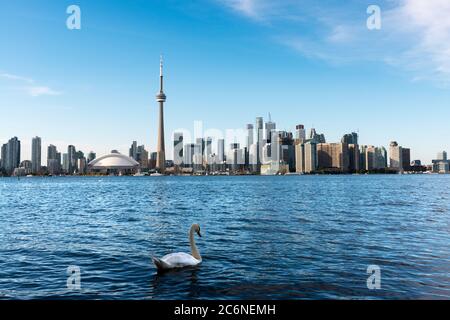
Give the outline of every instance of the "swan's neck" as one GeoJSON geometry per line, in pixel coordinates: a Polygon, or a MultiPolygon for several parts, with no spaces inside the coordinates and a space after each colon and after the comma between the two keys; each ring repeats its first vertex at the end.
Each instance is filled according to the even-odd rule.
{"type": "Polygon", "coordinates": [[[189,234],[189,239],[191,248],[191,252],[192,256],[198,260],[201,260],[201,257],[199,252],[195,243],[194,235],[194,231],[192,227],[189,234]]]}

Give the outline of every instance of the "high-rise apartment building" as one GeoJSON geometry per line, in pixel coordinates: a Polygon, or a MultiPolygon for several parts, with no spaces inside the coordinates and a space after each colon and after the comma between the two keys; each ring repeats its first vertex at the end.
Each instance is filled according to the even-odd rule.
{"type": "Polygon", "coordinates": [[[403,170],[409,170],[410,168],[411,161],[410,150],[411,149],[407,148],[402,147],[402,166],[403,170]]]}
{"type": "Polygon", "coordinates": [[[402,168],[403,163],[402,154],[403,156],[402,148],[396,141],[392,141],[390,144],[389,160],[389,167],[396,170],[401,171],[403,170],[403,166],[402,168]]]}
{"type": "Polygon", "coordinates": [[[2,147],[2,154],[3,152],[2,161],[3,167],[7,174],[12,174],[17,167],[18,169],[20,165],[21,151],[21,141],[16,137],[14,137],[9,140],[7,144],[2,147]]]}
{"type": "Polygon", "coordinates": [[[338,170],[342,172],[348,172],[349,164],[348,145],[343,143],[317,143],[318,165],[318,169],[333,169],[338,170]]]}
{"type": "Polygon", "coordinates": [[[60,173],[61,167],[61,154],[57,152],[57,148],[53,145],[49,145],[47,149],[47,169],[50,174],[55,175],[60,173]]]}
{"type": "Polygon", "coordinates": [[[178,166],[182,165],[183,161],[183,142],[184,138],[183,136],[183,132],[175,132],[173,138],[173,150],[174,154],[173,156],[174,164],[178,166]]]}
{"type": "Polygon", "coordinates": [[[41,138],[39,137],[34,137],[32,140],[32,173],[35,174],[39,174],[41,170],[41,138]]]}
{"type": "Polygon", "coordinates": [[[67,155],[68,153],[68,172],[69,174],[73,174],[76,171],[77,167],[77,157],[76,150],[75,146],[71,145],[69,145],[67,155]]]}
{"type": "Polygon", "coordinates": [[[300,140],[300,143],[304,142],[306,139],[306,132],[304,126],[305,125],[300,124],[296,126],[296,134],[295,138],[296,140],[300,140]]]}
{"type": "Polygon", "coordinates": [[[312,141],[301,142],[301,139],[296,140],[295,151],[296,168],[296,172],[301,173],[310,173],[314,172],[317,168],[317,144],[312,141]]]}
{"type": "Polygon", "coordinates": [[[137,151],[138,153],[137,141],[133,141],[131,146],[129,150],[129,157],[130,157],[137,161],[137,151]]]}

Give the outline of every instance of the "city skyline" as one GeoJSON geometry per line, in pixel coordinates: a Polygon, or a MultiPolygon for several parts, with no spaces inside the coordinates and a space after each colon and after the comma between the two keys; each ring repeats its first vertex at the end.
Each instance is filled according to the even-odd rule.
{"type": "MultiPolygon", "coordinates": [[[[21,1],[3,4],[0,14],[0,38],[16,40],[0,52],[0,110],[7,120],[0,127],[0,142],[5,143],[16,134],[22,141],[22,159],[31,159],[31,139],[37,135],[42,138],[42,146],[55,145],[61,151],[71,144],[86,152],[91,150],[103,155],[115,148],[126,154],[130,141],[138,140],[150,151],[156,150],[158,120],[154,92],[158,92],[157,68],[154,62],[162,52],[167,62],[165,88],[170,97],[166,115],[166,141],[172,141],[171,133],[180,128],[192,128],[195,119],[203,121],[208,128],[243,128],[242,119],[251,119],[258,114],[266,117],[270,111],[280,130],[293,131],[298,122],[325,133],[329,141],[338,141],[344,133],[359,130],[361,143],[386,147],[394,140],[411,148],[413,158],[429,164],[438,150],[450,150],[447,120],[450,112],[445,102],[450,100],[450,93],[445,81],[446,65],[429,66],[429,70],[437,70],[434,78],[397,65],[391,59],[405,56],[395,54],[382,38],[392,34],[392,15],[397,11],[404,12],[406,2],[414,9],[417,1],[401,1],[398,6],[380,0],[384,22],[380,31],[368,31],[365,27],[367,3],[359,4],[352,2],[339,6],[332,2],[322,7],[309,6],[303,12],[290,1],[272,4],[266,1],[211,1],[160,3],[156,5],[141,1],[137,6],[110,5],[107,9],[99,3],[79,1],[83,19],[81,30],[68,30],[65,26],[66,6],[49,1],[21,5],[21,1]],[[317,22],[315,14],[337,9],[346,18],[326,27],[317,22]],[[289,34],[310,36],[317,35],[317,46],[312,49],[308,42],[291,41],[289,46],[279,42],[289,34]],[[287,9],[311,24],[288,21],[287,9]],[[354,47],[361,55],[360,59],[341,59],[354,47]],[[369,42],[374,48],[373,52],[361,51],[369,42]],[[325,59],[336,51],[336,59],[325,59]],[[356,28],[357,32],[349,32],[348,27],[356,28]]],[[[423,9],[437,21],[432,24],[441,32],[445,26],[440,25],[437,12],[446,12],[446,4],[432,5],[423,4],[423,9]]],[[[445,49],[437,47],[433,52],[437,55],[445,49]]],[[[171,145],[167,144],[166,154],[172,154],[171,145]]],[[[404,45],[409,49],[415,49],[405,40],[404,45]]],[[[426,29],[416,37],[423,39],[426,29]]],[[[46,164],[46,155],[43,151],[42,162],[46,164]]]]}

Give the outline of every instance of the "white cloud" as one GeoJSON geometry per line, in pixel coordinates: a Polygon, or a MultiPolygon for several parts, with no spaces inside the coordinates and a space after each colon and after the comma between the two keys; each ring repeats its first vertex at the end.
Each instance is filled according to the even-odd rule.
{"type": "Polygon", "coordinates": [[[33,97],[37,97],[47,95],[52,96],[61,95],[62,93],[58,91],[54,90],[47,86],[36,85],[34,79],[21,76],[8,73],[0,73],[0,78],[4,78],[4,79],[16,82],[20,82],[30,84],[29,86],[17,88],[18,89],[33,97]]]}
{"type": "Polygon", "coordinates": [[[432,79],[449,83],[450,81],[450,1],[446,0],[401,0],[401,4],[387,13],[387,23],[391,23],[391,31],[394,38],[401,39],[406,39],[411,46],[403,51],[393,63],[416,72],[421,72],[416,78],[423,78],[432,79]]]}
{"type": "Polygon", "coordinates": [[[29,83],[33,83],[34,81],[33,79],[24,77],[11,74],[7,73],[0,73],[0,77],[11,80],[21,81],[29,83]]]}
{"type": "Polygon", "coordinates": [[[30,96],[35,97],[46,95],[55,96],[55,95],[59,95],[62,93],[45,86],[32,86],[34,87],[30,87],[26,88],[27,91],[30,96]]]}
{"type": "Polygon", "coordinates": [[[308,58],[321,59],[331,63],[367,60],[384,62],[407,73],[412,80],[418,81],[429,80],[450,85],[450,0],[380,0],[382,27],[380,31],[371,31],[366,28],[366,20],[368,16],[365,10],[358,10],[359,6],[353,6],[350,2],[341,6],[339,2],[323,4],[307,0],[290,1],[248,0],[215,0],[256,22],[270,21],[277,33],[273,38],[279,43],[288,46],[308,58]]]}

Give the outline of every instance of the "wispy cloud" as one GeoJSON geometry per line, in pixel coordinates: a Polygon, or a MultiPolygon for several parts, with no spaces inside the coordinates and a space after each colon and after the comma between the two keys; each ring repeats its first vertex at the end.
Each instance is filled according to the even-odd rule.
{"type": "Polygon", "coordinates": [[[0,73],[0,77],[3,78],[11,80],[27,82],[28,83],[33,83],[34,81],[33,79],[24,77],[11,74],[7,73],[0,73]]]}
{"type": "Polygon", "coordinates": [[[16,82],[22,83],[18,89],[23,92],[32,97],[47,96],[52,96],[61,95],[62,93],[51,88],[47,86],[38,85],[34,79],[13,74],[2,72],[4,73],[0,73],[0,78],[16,82]]]}
{"type": "Polygon", "coordinates": [[[27,92],[33,97],[36,97],[46,95],[54,96],[57,95],[61,95],[62,93],[58,91],[56,91],[48,87],[44,86],[33,86],[27,88],[27,92]]]}
{"type": "Polygon", "coordinates": [[[450,17],[450,0],[379,0],[382,14],[382,29],[378,31],[369,31],[365,26],[365,20],[368,16],[362,5],[353,5],[351,1],[345,4],[339,1],[331,1],[321,5],[309,0],[285,1],[253,0],[214,0],[255,22],[270,21],[271,25],[275,25],[276,35],[272,37],[279,43],[288,46],[308,58],[325,60],[331,63],[361,60],[380,61],[406,72],[416,81],[425,79],[443,83],[450,84],[450,17]]]}

